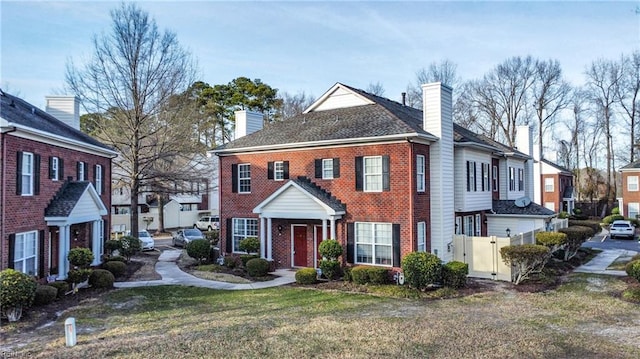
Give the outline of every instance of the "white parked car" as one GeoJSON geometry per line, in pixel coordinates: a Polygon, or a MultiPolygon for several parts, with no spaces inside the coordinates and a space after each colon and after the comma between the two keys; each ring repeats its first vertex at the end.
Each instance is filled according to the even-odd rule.
{"type": "Polygon", "coordinates": [[[220,222],[219,217],[213,216],[205,216],[198,219],[198,221],[194,224],[193,228],[196,228],[203,231],[210,231],[215,229],[219,229],[219,224],[220,222]]]}
{"type": "MultiPolygon", "coordinates": [[[[142,251],[145,251],[154,250],[155,247],[153,238],[150,233],[146,230],[139,230],[137,238],[140,240],[141,244],[142,251]]],[[[129,230],[128,232],[127,230],[126,235],[131,235],[129,230]]]]}
{"type": "Polygon", "coordinates": [[[618,237],[625,237],[629,239],[634,239],[635,233],[635,228],[630,221],[624,220],[617,220],[612,223],[609,230],[611,239],[618,237]]]}

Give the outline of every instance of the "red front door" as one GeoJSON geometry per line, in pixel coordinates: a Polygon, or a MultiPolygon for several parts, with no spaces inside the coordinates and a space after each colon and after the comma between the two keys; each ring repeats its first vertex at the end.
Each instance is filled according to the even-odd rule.
{"type": "Polygon", "coordinates": [[[294,252],[294,266],[299,267],[307,267],[307,230],[306,226],[295,226],[293,231],[294,235],[294,244],[293,248],[294,252]]]}
{"type": "Polygon", "coordinates": [[[316,267],[319,267],[319,263],[322,258],[322,257],[318,249],[322,241],[323,234],[322,231],[322,227],[320,226],[316,226],[315,229],[316,229],[315,233],[316,237],[316,251],[317,255],[316,262],[316,267]]]}

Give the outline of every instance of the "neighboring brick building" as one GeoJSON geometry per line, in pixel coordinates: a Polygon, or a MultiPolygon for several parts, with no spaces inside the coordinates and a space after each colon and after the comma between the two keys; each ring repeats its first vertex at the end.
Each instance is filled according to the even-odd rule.
{"type": "Polygon", "coordinates": [[[244,117],[236,123],[237,128],[258,130],[212,151],[218,156],[222,250],[228,253],[239,252],[238,243],[245,237],[258,237],[261,242],[261,257],[276,261],[278,267],[316,267],[318,257],[317,248],[321,241],[330,238],[337,239],[344,247],[344,262],[399,267],[401,258],[412,251],[430,251],[446,261],[452,260],[452,239],[455,232],[473,236],[499,234],[504,235],[507,226],[524,231],[555,214],[533,203],[525,209],[514,205],[514,200],[526,195],[532,171],[527,155],[473,133],[453,123],[451,88],[437,83],[423,86],[423,111],[337,83],[302,114],[282,122],[272,123],[259,130],[263,117],[244,117]]]}
{"type": "Polygon", "coordinates": [[[559,212],[567,212],[571,213],[575,206],[574,174],[571,171],[545,159],[536,161],[536,170],[540,172],[539,186],[535,187],[538,196],[535,200],[548,209],[559,212]]]}
{"type": "Polygon", "coordinates": [[[79,130],[78,100],[74,97],[47,97],[47,113],[20,99],[0,91],[0,185],[2,189],[0,196],[0,269],[11,268],[42,278],[56,272],[58,278],[65,278],[69,269],[67,254],[70,248],[82,246],[91,248],[94,253],[94,264],[100,264],[104,241],[109,232],[109,213],[111,189],[111,159],[117,155],[114,151],[79,130]],[[55,118],[53,114],[65,121],[55,118]]]}
{"type": "Polygon", "coordinates": [[[640,161],[636,161],[625,166],[620,169],[622,180],[622,197],[619,201],[620,210],[622,215],[629,218],[637,218],[640,213],[640,184],[639,180],[640,176],[640,161]]]}

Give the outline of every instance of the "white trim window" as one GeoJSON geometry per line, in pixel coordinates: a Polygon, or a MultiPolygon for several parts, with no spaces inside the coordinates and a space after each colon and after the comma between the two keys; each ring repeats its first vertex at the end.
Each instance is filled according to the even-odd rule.
{"type": "Polygon", "coordinates": [[[78,162],[78,181],[85,181],[87,177],[86,176],[86,167],[84,162],[78,162]]]}
{"type": "Polygon", "coordinates": [[[481,236],[481,223],[482,225],[481,218],[481,214],[476,214],[475,217],[475,236],[481,236]]]}
{"type": "Polygon", "coordinates": [[[627,190],[630,191],[638,191],[639,189],[639,177],[637,176],[628,176],[627,179],[627,190]]]}
{"type": "Polygon", "coordinates": [[[455,219],[455,234],[457,235],[461,235],[463,231],[462,222],[462,217],[458,216],[456,216],[455,219]]]}
{"type": "Polygon", "coordinates": [[[492,166],[492,173],[493,191],[496,192],[497,192],[499,187],[498,170],[498,166],[492,166]]]}
{"type": "Polygon", "coordinates": [[[238,164],[238,193],[251,193],[251,171],[250,164],[238,164]]]}
{"type": "Polygon", "coordinates": [[[102,195],[103,191],[102,185],[103,181],[102,166],[100,165],[96,165],[95,168],[95,186],[96,192],[100,195],[102,195]]]}
{"type": "Polygon", "coordinates": [[[322,159],[322,179],[333,179],[334,177],[334,160],[333,158],[329,158],[327,159],[322,159]]]}
{"type": "Polygon", "coordinates": [[[467,172],[467,192],[473,192],[477,191],[476,174],[476,162],[474,161],[468,161],[466,162],[467,172]]]}
{"type": "Polygon", "coordinates": [[[51,176],[52,181],[58,181],[59,177],[59,158],[57,157],[52,157],[51,162],[51,176]]]}
{"type": "Polygon", "coordinates": [[[278,161],[274,162],[274,180],[279,181],[283,181],[284,179],[284,162],[282,161],[278,161]]]}
{"type": "Polygon", "coordinates": [[[361,264],[386,265],[391,266],[393,257],[392,242],[392,223],[355,222],[355,229],[356,263],[361,264]]]}
{"type": "Polygon", "coordinates": [[[421,251],[424,252],[426,251],[426,222],[418,222],[417,225],[417,251],[421,251]]]}
{"type": "Polygon", "coordinates": [[[491,191],[490,174],[490,164],[488,163],[482,163],[482,177],[483,175],[482,184],[482,191],[491,191]]]}
{"type": "Polygon", "coordinates": [[[636,202],[633,202],[628,204],[628,213],[627,217],[630,218],[637,218],[638,214],[640,214],[640,203],[636,202]]]}
{"type": "Polygon", "coordinates": [[[554,178],[552,178],[546,177],[548,178],[544,178],[544,184],[545,192],[554,192],[554,178]]]}
{"type": "Polygon", "coordinates": [[[518,168],[518,191],[524,191],[524,171],[522,168],[518,168]]]}
{"type": "Polygon", "coordinates": [[[544,205],[544,207],[552,211],[555,211],[555,203],[553,202],[545,202],[544,205]]]}
{"type": "Polygon", "coordinates": [[[363,165],[364,179],[364,192],[383,192],[383,175],[382,156],[370,156],[363,158],[364,166],[363,165]]]}
{"type": "Polygon", "coordinates": [[[21,178],[21,195],[26,196],[30,196],[34,194],[34,154],[27,152],[22,152],[21,178]]]}
{"type": "Polygon", "coordinates": [[[474,218],[472,215],[468,215],[463,217],[463,234],[467,235],[468,236],[473,236],[474,234],[474,218]]]}
{"type": "Polygon", "coordinates": [[[37,271],[37,248],[38,238],[37,231],[29,231],[31,232],[18,233],[15,235],[14,266],[14,270],[30,275],[36,275],[37,271]]]}
{"type": "Polygon", "coordinates": [[[239,245],[240,241],[246,238],[251,237],[258,237],[258,220],[254,218],[232,218],[232,225],[232,252],[240,252],[239,245]]]}
{"type": "Polygon", "coordinates": [[[425,168],[426,167],[425,162],[425,156],[423,155],[417,155],[416,158],[416,184],[417,192],[425,192],[426,187],[425,168]]]}
{"type": "Polygon", "coordinates": [[[511,191],[515,191],[516,180],[515,179],[515,168],[513,167],[509,167],[509,190],[511,191]]]}

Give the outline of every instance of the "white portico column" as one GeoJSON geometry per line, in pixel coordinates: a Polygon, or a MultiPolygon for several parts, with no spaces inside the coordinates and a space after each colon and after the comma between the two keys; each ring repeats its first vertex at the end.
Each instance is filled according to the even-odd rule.
{"type": "Polygon", "coordinates": [[[59,236],[58,243],[59,241],[58,255],[58,275],[57,279],[61,280],[67,278],[67,274],[69,270],[69,263],[67,257],[68,252],[70,248],[70,225],[67,225],[59,227],[59,236]]]}
{"type": "Polygon", "coordinates": [[[264,217],[260,216],[260,257],[262,258],[266,258],[266,221],[264,217]]]}
{"type": "Polygon", "coordinates": [[[328,239],[327,234],[328,234],[327,227],[327,221],[328,220],[324,219],[322,221],[322,240],[324,241],[328,239]]]}
{"type": "Polygon", "coordinates": [[[336,240],[336,227],[335,218],[333,217],[331,217],[330,222],[330,234],[332,239],[336,240]]]}
{"type": "Polygon", "coordinates": [[[92,246],[94,257],[92,265],[99,265],[101,262],[101,253],[100,232],[100,227],[99,220],[97,220],[92,223],[92,246]]]}
{"type": "Polygon", "coordinates": [[[271,260],[273,259],[272,248],[272,240],[273,242],[272,233],[272,218],[268,217],[270,218],[267,218],[267,229],[268,227],[267,234],[267,243],[266,250],[267,250],[266,254],[266,258],[267,260],[271,260]]]}

